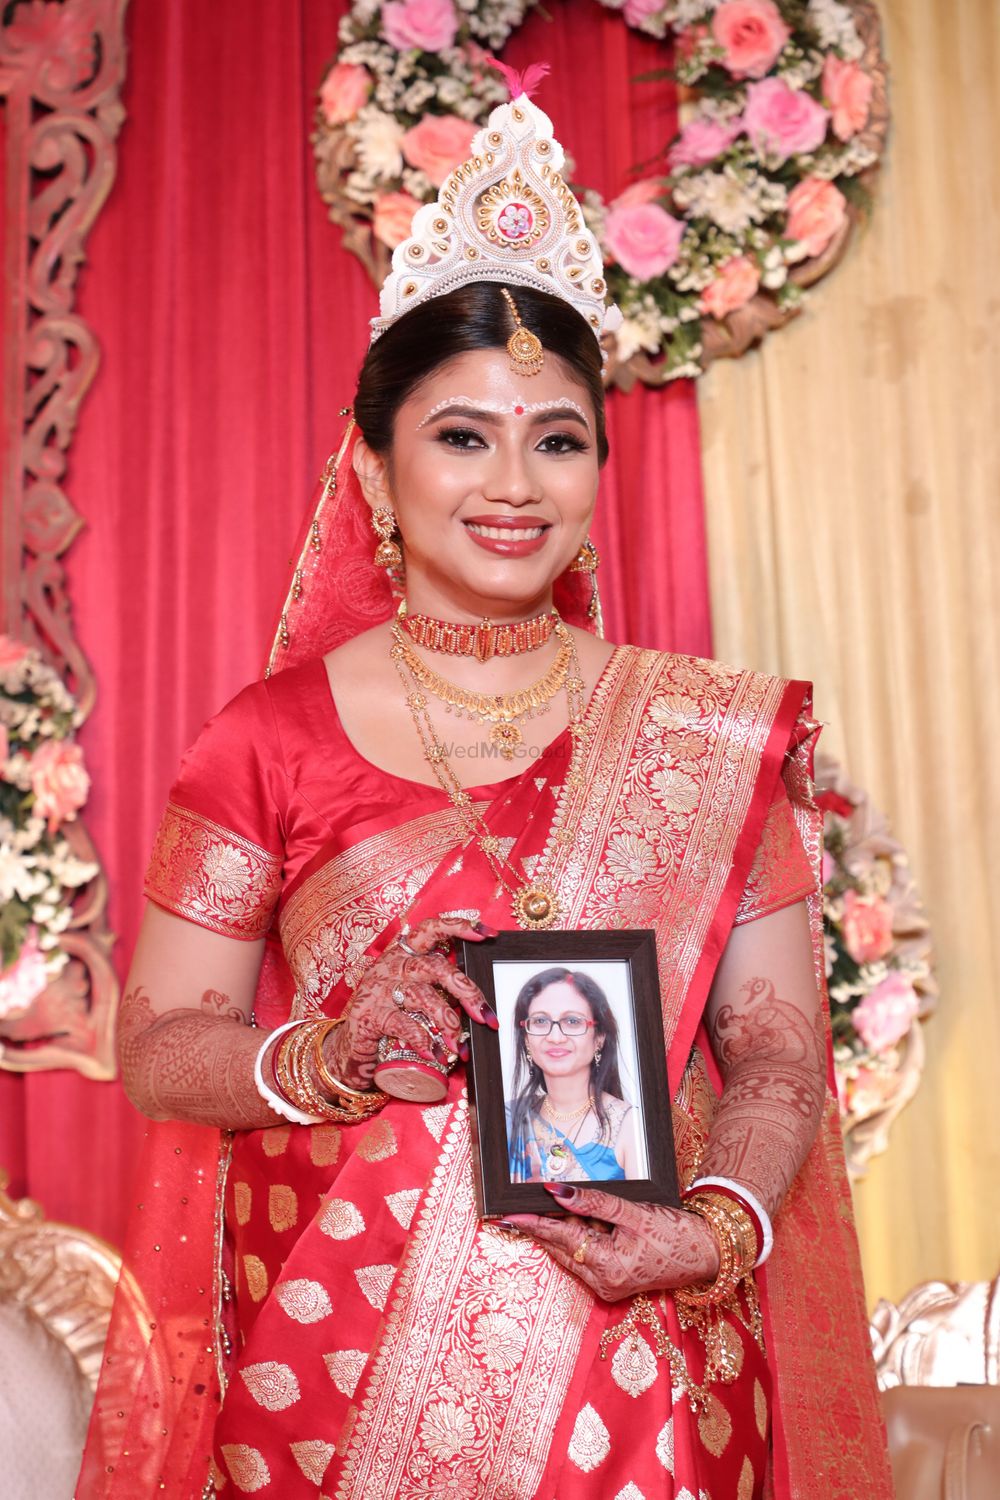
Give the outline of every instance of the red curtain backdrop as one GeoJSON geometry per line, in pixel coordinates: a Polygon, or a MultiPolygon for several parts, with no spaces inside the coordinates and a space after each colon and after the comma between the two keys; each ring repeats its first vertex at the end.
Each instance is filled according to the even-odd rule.
{"type": "MultiPolygon", "coordinates": [[[[343,0],[132,1],[128,15],[130,46],[118,180],[90,239],[78,304],[103,345],[102,369],[84,405],[70,460],[70,490],[88,525],[70,555],[71,592],[80,636],[98,674],[99,702],[81,737],[95,783],[86,815],[109,873],[119,969],[124,974],[140,916],[143,867],[179,756],[209,714],[258,673],[287,572],[291,545],[314,479],[343,425],[337,409],[349,403],[377,296],[360,265],[342,250],[315,188],[308,138],[316,88],[336,45],[343,0]]],[[[707,655],[709,632],[697,417],[691,389],[678,386],[611,397],[611,453],[596,531],[609,636],[707,655]]],[[[547,57],[554,71],[538,97],[574,156],[577,180],[612,195],[628,183],[631,164],[650,159],[672,133],[675,111],[665,85],[634,84],[634,76],[664,62],[663,49],[641,38],[594,0],[554,0],[550,21],[532,16],[507,49],[512,63],[547,57]]],[[[0,1073],[0,1161],[17,1193],[30,1192],[50,1214],[121,1241],[143,1124],[119,1088],[60,1072],[26,1078],[0,1073]]]]}

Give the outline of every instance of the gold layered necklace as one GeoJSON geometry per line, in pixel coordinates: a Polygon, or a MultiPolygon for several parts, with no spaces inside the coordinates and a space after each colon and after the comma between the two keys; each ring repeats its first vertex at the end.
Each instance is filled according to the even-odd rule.
{"type": "MultiPolygon", "coordinates": [[[[446,750],[436,733],[428,709],[423,680],[413,669],[413,663],[428,671],[407,642],[398,623],[393,622],[390,655],[400,676],[406,700],[428,765],[462,819],[469,840],[476,840],[499,884],[511,898],[513,915],[519,926],[531,930],[544,930],[557,924],[561,907],[549,880],[551,857],[527,884],[521,884],[517,873],[501,855],[501,840],[492,834],[451,766],[446,750]]],[[[572,748],[566,784],[574,790],[583,785],[582,765],[587,729],[584,719],[584,685],[572,634],[559,619],[553,629],[567,658],[561,684],[566,694],[572,748]]],[[[575,827],[560,823],[558,815],[550,834],[552,855],[558,846],[573,843],[575,827]]],[[[506,695],[481,695],[490,706],[504,699],[506,695]]],[[[458,694],[465,691],[438,679],[448,690],[458,694]]]]}
{"type": "Polygon", "coordinates": [[[593,1108],[593,1098],[589,1095],[584,1104],[575,1110],[567,1112],[556,1111],[547,1094],[542,1103],[542,1113],[553,1122],[558,1124],[562,1122],[569,1123],[579,1120],[593,1108]]]}
{"type": "Polygon", "coordinates": [[[504,759],[511,760],[525,739],[519,723],[545,711],[566,682],[574,652],[572,638],[563,625],[556,660],[540,679],[528,687],[509,694],[486,694],[473,692],[451,683],[428,667],[416,653],[397,624],[394,628],[395,639],[409,673],[424,690],[443,703],[449,712],[490,725],[490,739],[504,759]]]}

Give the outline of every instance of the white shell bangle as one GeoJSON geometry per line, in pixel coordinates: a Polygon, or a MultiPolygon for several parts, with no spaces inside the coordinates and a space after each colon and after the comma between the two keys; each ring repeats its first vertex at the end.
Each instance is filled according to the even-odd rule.
{"type": "Polygon", "coordinates": [[[303,1125],[323,1123],[323,1117],[308,1114],[294,1106],[267,1084],[263,1075],[263,1062],[265,1054],[270,1046],[279,1036],[306,1023],[300,1020],[293,1020],[269,1032],[257,1054],[254,1069],[255,1084],[262,1099],[278,1114],[293,1123],[303,1125]]]}
{"type": "Polygon", "coordinates": [[[755,1268],[761,1266],[768,1258],[773,1248],[773,1231],[770,1217],[758,1198],[743,1184],[735,1180],[720,1176],[705,1176],[697,1179],[691,1186],[691,1191],[703,1187],[710,1188],[714,1186],[725,1188],[744,1200],[748,1206],[758,1218],[761,1227],[762,1247],[755,1264],[755,1268]]]}

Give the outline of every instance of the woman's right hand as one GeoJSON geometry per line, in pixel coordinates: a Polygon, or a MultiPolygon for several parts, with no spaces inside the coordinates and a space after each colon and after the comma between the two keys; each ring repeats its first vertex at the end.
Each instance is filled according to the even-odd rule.
{"type": "Polygon", "coordinates": [[[497,935],[494,929],[459,918],[431,917],[404,934],[409,953],[397,938],[364,974],[343,1013],[342,1022],[325,1038],[324,1055],[331,1073],[349,1087],[365,1090],[371,1087],[379,1041],[383,1035],[394,1036],[408,1048],[431,1061],[443,1061],[447,1054],[468,1060],[468,1045],[460,1039],[463,1012],[475,1021],[498,1029],[497,1017],[476,984],[451,962],[443,946],[455,939],[478,941],[497,935]],[[436,1052],[426,1029],[410,1012],[421,1011],[440,1036],[446,1053],[436,1052]]]}

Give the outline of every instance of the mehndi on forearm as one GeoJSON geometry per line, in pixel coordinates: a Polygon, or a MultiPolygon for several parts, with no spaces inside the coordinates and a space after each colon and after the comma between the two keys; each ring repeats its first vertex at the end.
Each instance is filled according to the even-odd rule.
{"type": "Polygon", "coordinates": [[[202,995],[200,1012],[183,1007],[157,1016],[145,990],[139,987],[124,997],[120,1021],[118,1043],[124,1087],[134,1106],[153,1119],[175,1119],[227,1129],[254,1129],[282,1123],[256,1091],[253,1066],[265,1034],[247,1025],[241,1013],[220,992],[209,990],[202,995]]]}
{"type": "Polygon", "coordinates": [[[780,999],[771,980],[756,976],[743,987],[738,1005],[721,1005],[711,1028],[713,1046],[725,1083],[699,1174],[730,1178],[752,1189],[772,1217],[776,1213],[810,1149],[822,1115],[826,1082],[825,1046],[818,1016],[813,1019],[792,1003],[780,999]]]}

